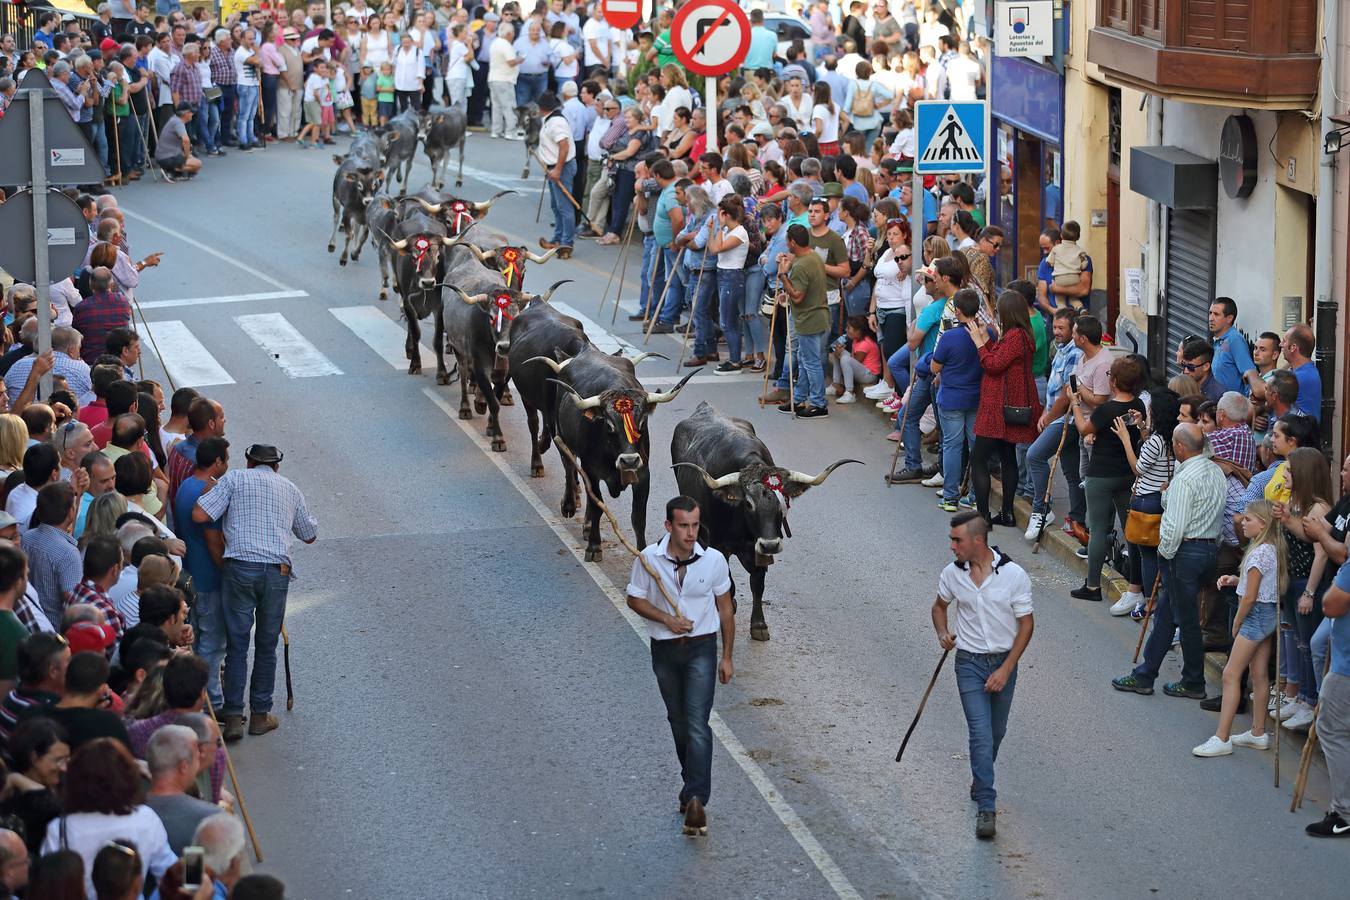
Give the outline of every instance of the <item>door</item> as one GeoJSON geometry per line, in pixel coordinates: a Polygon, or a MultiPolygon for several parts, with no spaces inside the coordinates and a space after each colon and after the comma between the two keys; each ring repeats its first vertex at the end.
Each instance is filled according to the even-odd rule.
{"type": "Polygon", "coordinates": [[[1214,290],[1216,230],[1216,213],[1212,210],[1186,210],[1168,209],[1165,291],[1163,313],[1166,323],[1166,365],[1169,376],[1180,372],[1176,357],[1176,350],[1184,339],[1191,336],[1209,337],[1208,314],[1214,290]]]}

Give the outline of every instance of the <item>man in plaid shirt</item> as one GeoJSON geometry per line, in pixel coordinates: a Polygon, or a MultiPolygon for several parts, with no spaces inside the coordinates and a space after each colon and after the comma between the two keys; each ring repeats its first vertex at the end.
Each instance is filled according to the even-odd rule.
{"type": "Polygon", "coordinates": [[[220,106],[220,144],[230,143],[234,142],[234,125],[236,100],[237,76],[233,59],[233,44],[229,31],[221,27],[214,34],[214,43],[209,46],[208,60],[212,82],[221,89],[220,106]]]}
{"type": "Polygon", "coordinates": [[[106,593],[118,580],[122,566],[122,553],[120,544],[115,537],[101,535],[90,540],[84,551],[83,579],[70,593],[65,608],[78,603],[89,604],[102,611],[108,625],[112,627],[119,642],[127,626],[124,619],[106,593]]]}
{"type": "Polygon", "coordinates": [[[127,297],[120,291],[112,290],[112,272],[104,266],[91,269],[89,280],[93,293],[73,310],[72,326],[82,335],[80,357],[86,364],[93,366],[98,357],[104,353],[108,333],[115,329],[129,327],[131,323],[132,309],[127,297]]]}
{"type": "Polygon", "coordinates": [[[223,735],[228,742],[243,738],[243,709],[249,638],[256,618],[255,655],[249,693],[249,734],[262,735],[278,727],[279,721],[271,713],[276,663],[276,648],[283,622],[291,571],[291,550],[294,537],[311,544],[317,538],[317,521],[308,511],[299,488],[276,471],[283,455],[274,446],[253,444],[245,451],[248,469],[229,471],[200,496],[191,516],[199,525],[222,519],[225,542],[222,589],[227,643],[223,682],[223,735]]]}

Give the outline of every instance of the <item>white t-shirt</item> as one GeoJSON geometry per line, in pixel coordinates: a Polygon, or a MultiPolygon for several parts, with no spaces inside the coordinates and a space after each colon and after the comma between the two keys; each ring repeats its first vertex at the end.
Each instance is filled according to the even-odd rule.
{"type": "Polygon", "coordinates": [[[610,51],[612,64],[620,64],[621,72],[626,73],[628,66],[628,54],[627,49],[631,36],[628,31],[610,26],[610,51]]]}
{"type": "MultiPolygon", "coordinates": [[[[304,40],[301,45],[300,49],[303,54],[312,54],[315,50],[319,48],[319,38],[317,34],[304,40]]],[[[322,49],[322,58],[326,60],[332,60],[331,47],[322,49]]]]}
{"type": "Polygon", "coordinates": [[[946,64],[946,78],[951,101],[973,101],[977,99],[976,92],[976,86],[982,73],[979,63],[972,59],[958,56],[946,64]]]}
{"type": "Polygon", "coordinates": [[[612,40],[611,30],[607,23],[595,18],[590,18],[582,29],[584,52],[584,61],[586,66],[599,65],[612,65],[613,61],[612,40]],[[609,58],[603,60],[595,51],[592,46],[592,42],[609,58]]]}
{"type": "Polygon", "coordinates": [[[689,90],[683,86],[675,85],[669,90],[659,106],[653,112],[653,118],[659,120],[660,124],[656,131],[658,135],[663,134],[672,126],[674,111],[681,107],[692,110],[692,96],[689,90]]]}
{"type": "Polygon", "coordinates": [[[560,79],[573,79],[578,75],[580,67],[580,56],[575,48],[566,40],[562,38],[556,38],[549,41],[552,51],[559,61],[554,65],[554,75],[560,79]],[[569,56],[573,58],[570,63],[565,60],[569,56]]]}
{"type": "Polygon", "coordinates": [[[158,879],[177,862],[177,856],[170,848],[166,830],[158,815],[148,806],[142,804],[136,806],[129,815],[82,812],[65,816],[66,834],[63,843],[61,831],[63,817],[58,816],[49,823],[41,850],[44,855],[66,847],[84,859],[86,894],[91,898],[96,896],[91,878],[94,860],[101,849],[113,840],[131,841],[140,853],[142,877],[149,871],[158,879]]]}
{"type": "Polygon", "coordinates": [[[417,91],[422,89],[425,72],[425,57],[421,49],[415,46],[406,50],[400,47],[394,56],[394,69],[395,89],[401,91],[417,91]]]}
{"type": "Polygon", "coordinates": [[[550,115],[544,122],[540,131],[539,157],[544,164],[551,166],[558,162],[558,154],[560,143],[565,140],[568,142],[566,160],[573,160],[576,155],[575,141],[572,140],[571,127],[565,116],[560,115],[550,115]]]}
{"type": "Polygon", "coordinates": [[[518,81],[519,70],[518,66],[509,64],[517,58],[513,45],[501,37],[496,37],[490,46],[488,82],[504,82],[514,84],[518,81]]]}
{"type": "Polygon", "coordinates": [[[837,106],[833,112],[826,104],[819,104],[814,106],[812,113],[813,127],[819,143],[834,143],[838,142],[839,114],[837,106]]]}
{"type": "Polygon", "coordinates": [[[590,128],[586,142],[588,160],[599,160],[604,152],[600,144],[602,139],[609,129],[613,120],[604,118],[598,115],[590,128]]]}
{"type": "Polygon", "coordinates": [[[256,48],[252,50],[240,46],[234,52],[234,62],[238,84],[248,86],[255,86],[259,84],[259,66],[255,64],[246,64],[245,60],[252,56],[259,56],[256,48]]]}
{"type": "Polygon", "coordinates": [[[371,65],[378,74],[380,64],[391,59],[393,49],[390,36],[387,31],[381,31],[379,35],[373,37],[367,32],[363,40],[364,50],[363,65],[371,65]]]}
{"type": "Polygon", "coordinates": [[[899,275],[899,263],[895,258],[893,250],[888,246],[877,262],[874,270],[876,277],[873,295],[878,309],[891,310],[907,309],[910,302],[913,282],[909,277],[901,279],[899,275]]]}
{"type": "Polygon", "coordinates": [[[799,132],[809,126],[813,107],[813,101],[811,96],[804,92],[799,101],[795,105],[790,95],[785,94],[777,101],[786,108],[789,116],[793,119],[799,132]]]}
{"type": "Polygon", "coordinates": [[[324,98],[328,91],[328,84],[327,80],[316,72],[312,72],[306,79],[304,90],[304,100],[318,103],[324,98]]]}
{"type": "Polygon", "coordinates": [[[723,231],[723,238],[739,238],[740,242],[736,247],[717,253],[717,269],[738,270],[744,268],[749,250],[748,239],[748,233],[743,225],[738,224],[728,231],[723,231]]]}
{"type": "Polygon", "coordinates": [[[1261,581],[1257,591],[1256,602],[1272,604],[1278,602],[1278,563],[1273,544],[1266,543],[1251,549],[1242,561],[1242,570],[1237,590],[1239,598],[1245,596],[1248,586],[1248,573],[1255,568],[1261,575],[1261,581]]]}
{"type": "Polygon", "coordinates": [[[728,178],[721,178],[715,184],[709,181],[704,183],[704,187],[713,203],[717,204],[725,197],[735,192],[728,178]]]}
{"type": "Polygon", "coordinates": [[[469,53],[468,49],[462,41],[452,40],[449,44],[446,79],[468,79],[470,75],[470,70],[468,65],[469,53]]]}

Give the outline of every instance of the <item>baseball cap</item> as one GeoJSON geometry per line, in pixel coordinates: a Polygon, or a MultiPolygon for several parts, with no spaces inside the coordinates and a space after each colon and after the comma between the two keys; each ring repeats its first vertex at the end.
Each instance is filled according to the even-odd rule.
{"type": "Polygon", "coordinates": [[[106,52],[111,50],[115,50],[119,48],[119,43],[110,37],[106,37],[99,43],[99,49],[106,52]]]}
{"type": "Polygon", "coordinates": [[[501,20],[498,14],[491,12],[487,12],[483,17],[483,22],[498,22],[501,20]]]}
{"type": "Polygon", "coordinates": [[[69,628],[64,635],[69,644],[72,654],[81,652],[90,651],[102,654],[116,642],[116,633],[112,626],[106,624],[100,625],[93,622],[86,621],[76,623],[69,628]]]}

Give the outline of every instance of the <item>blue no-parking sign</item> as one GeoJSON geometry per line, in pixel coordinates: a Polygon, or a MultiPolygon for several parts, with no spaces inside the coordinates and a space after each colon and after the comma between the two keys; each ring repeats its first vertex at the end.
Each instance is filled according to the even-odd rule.
{"type": "Polygon", "coordinates": [[[935,100],[916,102],[916,150],[915,171],[920,174],[965,173],[980,173],[986,171],[988,153],[987,106],[985,101],[958,101],[935,100]]]}

